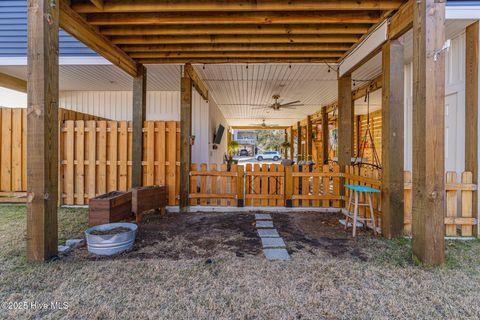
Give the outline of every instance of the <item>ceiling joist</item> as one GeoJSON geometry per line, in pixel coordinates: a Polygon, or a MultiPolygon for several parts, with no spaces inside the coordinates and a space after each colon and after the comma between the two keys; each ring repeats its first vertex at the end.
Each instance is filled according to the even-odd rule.
{"type": "Polygon", "coordinates": [[[121,49],[128,53],[141,52],[196,52],[200,51],[211,52],[219,52],[223,51],[225,52],[248,51],[272,51],[276,52],[281,51],[285,52],[296,51],[345,51],[351,47],[347,44],[199,44],[195,46],[187,45],[134,45],[122,46],[121,49]]]}
{"type": "Polygon", "coordinates": [[[120,36],[139,35],[143,36],[152,35],[175,35],[179,36],[188,35],[244,35],[252,34],[257,35],[298,35],[358,34],[364,34],[368,32],[370,28],[370,24],[310,24],[258,25],[233,25],[193,25],[152,26],[107,26],[101,27],[100,31],[105,35],[110,36],[120,36]]]}
{"type": "Polygon", "coordinates": [[[109,41],[106,37],[101,34],[92,26],[87,23],[81,16],[71,9],[65,1],[60,1],[60,27],[99,54],[132,76],[137,76],[137,63],[123,51],[109,41]]]}
{"type": "Polygon", "coordinates": [[[379,11],[340,11],[336,12],[322,11],[317,12],[255,12],[249,13],[240,12],[232,13],[179,13],[175,14],[171,13],[137,13],[133,15],[125,13],[99,14],[91,14],[87,15],[87,22],[93,25],[184,25],[219,24],[304,24],[327,23],[376,23],[380,21],[382,17],[379,11]]]}
{"type": "Polygon", "coordinates": [[[236,63],[240,64],[269,63],[292,63],[290,64],[299,63],[336,63],[339,58],[290,58],[282,57],[278,58],[272,57],[262,57],[264,58],[256,57],[235,57],[229,56],[227,57],[218,58],[204,57],[193,57],[171,58],[172,57],[164,58],[147,58],[137,59],[135,60],[143,64],[182,64],[186,63],[199,64],[217,64],[236,63]]]}
{"type": "MultiPolygon", "coordinates": [[[[361,1],[355,0],[345,0],[341,1],[325,0],[321,1],[301,0],[258,0],[254,1],[248,0],[226,1],[222,0],[200,1],[183,0],[173,1],[165,1],[145,0],[141,1],[121,0],[107,1],[102,8],[87,2],[74,3],[72,6],[74,10],[80,13],[96,13],[103,12],[114,13],[145,12],[189,12],[193,11],[197,12],[206,11],[308,11],[314,11],[323,10],[327,11],[350,10],[392,10],[397,8],[403,1],[395,0],[365,0],[361,1]]],[[[100,0],[89,0],[93,3],[100,0]]]]}
{"type": "Polygon", "coordinates": [[[287,44],[298,43],[310,43],[314,44],[327,43],[347,43],[352,44],[357,42],[360,37],[355,35],[337,35],[333,36],[327,35],[257,35],[239,35],[213,36],[205,35],[203,36],[136,36],[114,37],[111,38],[112,43],[119,45],[136,44],[157,44],[161,45],[172,44],[217,44],[221,43],[228,44],[239,44],[254,43],[259,44],[264,43],[268,44],[279,43],[287,44]]]}

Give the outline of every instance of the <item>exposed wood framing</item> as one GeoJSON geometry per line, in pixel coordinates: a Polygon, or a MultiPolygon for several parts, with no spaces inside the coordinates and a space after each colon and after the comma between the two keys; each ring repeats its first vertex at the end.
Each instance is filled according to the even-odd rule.
{"type": "Polygon", "coordinates": [[[261,35],[329,35],[336,34],[340,36],[348,34],[356,35],[368,33],[369,29],[369,24],[315,24],[293,25],[244,25],[240,26],[233,24],[231,25],[222,25],[221,28],[216,25],[184,26],[157,26],[153,25],[147,26],[111,26],[102,28],[102,33],[107,36],[129,36],[133,35],[142,36],[162,35],[169,36],[175,35],[179,36],[186,35],[246,35],[250,34],[261,35]]]}
{"type": "Polygon", "coordinates": [[[27,93],[27,83],[25,80],[21,79],[2,73],[0,73],[0,87],[2,87],[21,92],[27,93]]]}
{"type": "Polygon", "coordinates": [[[322,129],[322,163],[324,164],[328,164],[328,160],[329,154],[328,156],[329,136],[329,132],[328,117],[327,108],[328,107],[324,106],[321,111],[322,129]]]}
{"type": "Polygon", "coordinates": [[[58,200],[58,77],[59,72],[58,57],[58,47],[59,9],[56,1],[46,0],[30,0],[28,8],[28,73],[27,149],[28,156],[27,167],[27,260],[32,261],[45,261],[57,255],[58,237],[57,212],[58,200]]]}
{"type": "Polygon", "coordinates": [[[100,12],[103,11],[104,7],[104,1],[102,0],[89,0],[93,5],[95,9],[95,10],[99,10],[100,12]]]}
{"type": "Polygon", "coordinates": [[[180,210],[184,213],[189,205],[190,179],[191,151],[191,145],[190,141],[192,133],[192,81],[190,77],[184,74],[181,79],[181,93],[180,126],[180,181],[180,210]]]}
{"type": "MultiPolygon", "coordinates": [[[[229,2],[221,0],[211,1],[176,1],[164,2],[143,0],[133,3],[130,1],[109,1],[101,8],[96,5],[85,3],[74,4],[73,7],[78,13],[88,13],[107,12],[111,13],[132,12],[164,12],[219,11],[223,12],[234,11],[307,11],[327,10],[329,11],[348,10],[394,10],[403,2],[399,0],[383,1],[371,0],[355,1],[351,0],[343,1],[301,1],[279,0],[275,1],[269,0],[252,1],[246,0],[235,1],[229,2]]],[[[101,1],[90,0],[92,3],[101,1]]]]}
{"type": "MultiPolygon", "coordinates": [[[[465,130],[465,171],[470,171],[473,175],[473,183],[478,184],[478,125],[479,73],[479,21],[475,22],[466,28],[466,38],[465,91],[465,117],[466,121],[465,130]]],[[[478,218],[478,192],[473,197],[473,217],[478,218]]],[[[475,229],[475,235],[479,231],[475,229]]]]}
{"type": "Polygon", "coordinates": [[[191,65],[192,64],[186,64],[184,68],[186,75],[188,75],[192,81],[192,82],[194,86],[198,92],[203,98],[204,100],[208,100],[209,98],[208,88],[207,87],[203,81],[198,75],[195,70],[191,65]]]}
{"type": "Polygon", "coordinates": [[[396,14],[393,15],[390,20],[388,32],[388,36],[390,40],[394,40],[398,38],[412,28],[413,24],[413,14],[414,0],[410,0],[400,7],[396,14]]]}
{"type": "Polygon", "coordinates": [[[298,123],[297,121],[297,128],[296,132],[297,136],[297,159],[295,160],[299,161],[302,160],[302,128],[300,120],[298,123]]]}
{"type": "Polygon", "coordinates": [[[331,23],[377,23],[382,20],[381,11],[371,11],[365,10],[356,12],[340,11],[332,12],[324,11],[302,12],[301,13],[286,11],[288,12],[235,12],[234,14],[213,12],[199,13],[159,13],[155,12],[137,13],[133,15],[129,13],[111,13],[107,15],[94,13],[87,15],[87,22],[93,25],[179,25],[214,24],[300,24],[331,23]]]}
{"type": "Polygon", "coordinates": [[[337,58],[290,58],[280,57],[276,58],[272,57],[267,57],[261,58],[248,56],[239,58],[239,57],[211,58],[200,57],[190,58],[186,57],[180,58],[159,58],[137,59],[138,63],[149,64],[182,64],[186,63],[211,64],[240,63],[326,63],[335,63],[337,60],[337,58]]]}
{"type": "Polygon", "coordinates": [[[270,126],[266,125],[268,126],[232,126],[231,129],[234,130],[282,130],[290,128],[287,126],[270,126]]]}
{"type": "Polygon", "coordinates": [[[403,234],[404,214],[404,155],[403,157],[404,148],[404,49],[402,44],[397,39],[386,43],[383,47],[382,53],[383,63],[382,119],[382,192],[381,196],[382,206],[382,233],[386,238],[398,237],[403,234]]]}
{"type": "Polygon", "coordinates": [[[290,151],[290,158],[291,160],[295,160],[294,151],[294,133],[293,126],[291,127],[289,127],[290,151]]]}
{"type": "Polygon", "coordinates": [[[352,84],[351,75],[346,75],[338,79],[338,115],[339,119],[338,134],[338,162],[342,169],[346,166],[350,165],[353,152],[353,115],[354,115],[351,86],[352,84]]]}
{"type": "Polygon", "coordinates": [[[137,63],[124,52],[109,41],[106,37],[101,34],[92,26],[87,23],[82,17],[69,7],[65,1],[60,0],[60,27],[99,54],[132,76],[137,76],[137,63]]]}
{"type": "Polygon", "coordinates": [[[445,205],[445,179],[444,175],[445,167],[444,163],[445,155],[445,112],[443,107],[445,100],[445,54],[441,51],[445,40],[445,2],[434,0],[416,1],[414,5],[413,24],[413,86],[414,90],[413,101],[413,158],[413,201],[412,248],[414,256],[427,265],[438,265],[444,263],[445,205]]]}
{"type": "Polygon", "coordinates": [[[306,44],[311,43],[315,44],[330,43],[342,43],[353,44],[359,40],[359,35],[271,35],[244,34],[246,35],[193,35],[171,36],[115,36],[111,38],[112,43],[120,45],[163,45],[182,44],[186,45],[199,44],[260,44],[264,43],[275,44],[292,44],[301,43],[306,44]]]}
{"type": "Polygon", "coordinates": [[[132,138],[132,187],[138,187],[142,186],[143,176],[142,162],[143,158],[143,128],[146,117],[147,70],[143,65],[139,65],[137,75],[133,80],[133,102],[132,106],[133,108],[132,113],[133,117],[132,126],[133,131],[132,138]]]}
{"type": "Polygon", "coordinates": [[[312,159],[313,157],[313,130],[312,125],[311,116],[307,116],[306,133],[306,160],[314,160],[312,159]]]}

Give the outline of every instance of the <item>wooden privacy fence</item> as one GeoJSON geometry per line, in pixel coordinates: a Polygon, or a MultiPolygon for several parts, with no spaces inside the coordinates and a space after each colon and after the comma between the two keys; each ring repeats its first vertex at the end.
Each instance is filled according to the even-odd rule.
{"type": "MultiPolygon", "coordinates": [[[[0,140],[1,144],[0,149],[0,202],[26,202],[25,193],[27,188],[26,173],[27,153],[26,155],[27,121],[26,116],[27,112],[27,108],[0,108],[0,140]]],[[[59,124],[65,120],[75,120],[79,119],[88,120],[98,120],[102,118],[65,109],[59,109],[59,124]]]]}
{"type": "MultiPolygon", "coordinates": [[[[89,198],[108,192],[118,190],[123,191],[128,190],[131,186],[132,144],[132,123],[127,121],[70,121],[64,121],[61,127],[60,142],[60,155],[61,163],[60,172],[61,204],[74,205],[88,204],[89,198]]],[[[143,131],[144,137],[143,160],[142,164],[144,169],[143,185],[166,185],[168,189],[168,205],[174,205],[178,203],[179,186],[177,180],[179,173],[179,129],[178,122],[172,121],[145,121],[143,131]]]]}
{"type": "Polygon", "coordinates": [[[210,168],[205,164],[198,165],[192,163],[190,175],[190,205],[229,206],[242,206],[243,200],[243,166],[232,165],[229,170],[226,164],[221,165],[218,169],[216,164],[210,164],[210,168]]]}
{"type": "Polygon", "coordinates": [[[329,166],[318,167],[300,166],[296,165],[284,167],[283,165],[270,164],[247,164],[246,167],[234,165],[228,170],[226,165],[222,165],[219,171],[216,165],[212,164],[208,168],[207,164],[193,164],[190,173],[190,205],[213,206],[266,206],[309,207],[340,207],[340,179],[341,175],[338,165],[330,171],[329,166]]]}
{"type": "MultiPolygon", "coordinates": [[[[473,174],[470,172],[464,172],[459,175],[455,172],[446,172],[445,195],[446,202],[445,225],[445,235],[452,237],[458,236],[465,237],[470,237],[475,235],[475,229],[478,223],[478,218],[473,215],[474,197],[477,190],[477,185],[473,184],[473,174]]],[[[358,167],[347,167],[345,175],[346,182],[352,184],[364,185],[381,190],[380,171],[374,169],[366,170],[359,170],[358,167]]],[[[412,229],[412,173],[409,171],[404,171],[404,233],[410,236],[412,229]]],[[[380,223],[381,215],[381,203],[379,195],[374,195],[374,205],[375,213],[378,223],[380,223]]],[[[361,211],[362,215],[365,212],[361,211]]]]}

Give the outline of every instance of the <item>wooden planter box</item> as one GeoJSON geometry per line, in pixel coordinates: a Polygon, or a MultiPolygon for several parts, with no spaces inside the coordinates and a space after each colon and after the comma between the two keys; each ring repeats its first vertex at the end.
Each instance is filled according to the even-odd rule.
{"type": "Polygon", "coordinates": [[[114,191],[96,197],[89,200],[89,225],[92,226],[132,219],[132,192],[124,192],[114,191]]]}
{"type": "Polygon", "coordinates": [[[158,210],[159,209],[163,210],[167,203],[167,191],[166,186],[147,186],[135,188],[131,189],[132,197],[132,212],[135,214],[137,223],[141,222],[142,218],[144,212],[149,211],[154,209],[158,210]]]}

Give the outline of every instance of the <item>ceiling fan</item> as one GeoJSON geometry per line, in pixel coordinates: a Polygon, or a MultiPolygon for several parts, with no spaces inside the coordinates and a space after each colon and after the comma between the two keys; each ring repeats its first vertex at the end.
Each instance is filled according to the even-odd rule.
{"type": "Polygon", "coordinates": [[[250,124],[251,126],[264,127],[274,127],[279,125],[275,124],[266,124],[266,120],[264,118],[260,124],[256,123],[254,124],[250,124]]]}
{"type": "Polygon", "coordinates": [[[276,111],[278,111],[281,109],[296,109],[296,107],[300,106],[304,106],[304,104],[301,104],[299,100],[287,103],[281,103],[278,101],[280,97],[280,95],[273,95],[274,103],[269,105],[265,105],[254,109],[272,109],[276,111]]]}

